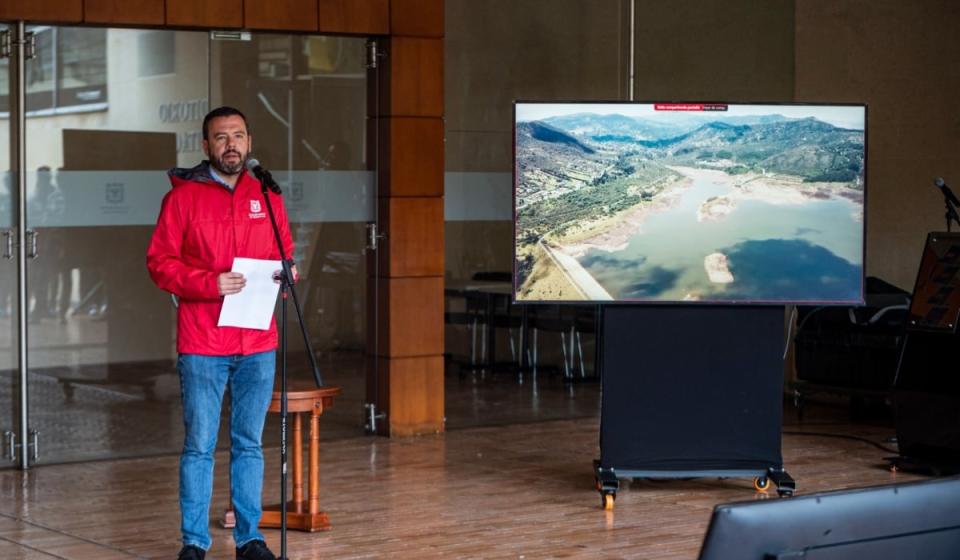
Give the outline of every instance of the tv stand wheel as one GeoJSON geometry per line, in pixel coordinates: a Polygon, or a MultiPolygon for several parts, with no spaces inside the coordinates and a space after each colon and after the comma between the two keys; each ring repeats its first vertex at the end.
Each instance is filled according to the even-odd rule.
{"type": "Polygon", "coordinates": [[[615,497],[615,493],[609,492],[601,493],[602,509],[606,511],[610,511],[614,509],[615,497]]]}
{"type": "Polygon", "coordinates": [[[766,492],[769,488],[770,484],[770,480],[765,476],[762,476],[754,478],[754,486],[756,490],[762,492],[766,492]]]}
{"type": "Polygon", "coordinates": [[[792,489],[786,488],[778,488],[777,491],[779,497],[786,497],[788,498],[793,496],[794,492],[792,489]]]}

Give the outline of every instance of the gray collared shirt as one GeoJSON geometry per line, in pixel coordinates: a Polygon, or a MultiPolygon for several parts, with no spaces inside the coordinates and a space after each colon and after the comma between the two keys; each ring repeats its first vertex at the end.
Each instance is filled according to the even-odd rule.
{"type": "Polygon", "coordinates": [[[234,187],[227,182],[220,176],[216,172],[213,166],[211,164],[209,167],[210,176],[216,181],[226,187],[232,191],[234,187]]]}

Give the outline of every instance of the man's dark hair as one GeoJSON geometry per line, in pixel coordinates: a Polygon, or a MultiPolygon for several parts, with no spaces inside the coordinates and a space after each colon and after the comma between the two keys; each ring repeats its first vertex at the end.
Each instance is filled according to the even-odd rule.
{"type": "Polygon", "coordinates": [[[208,141],[208,128],[209,122],[213,119],[223,117],[233,116],[235,115],[241,117],[249,135],[249,128],[246,117],[242,112],[235,108],[227,106],[223,106],[212,110],[204,117],[202,128],[203,139],[208,141]]]}

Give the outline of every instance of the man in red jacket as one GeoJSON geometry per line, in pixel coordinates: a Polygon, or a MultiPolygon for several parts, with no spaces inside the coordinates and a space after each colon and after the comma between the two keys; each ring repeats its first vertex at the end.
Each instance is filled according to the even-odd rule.
{"type": "MultiPolygon", "coordinates": [[[[216,326],[224,296],[240,292],[246,283],[242,274],[230,272],[235,257],[280,260],[260,183],[246,172],[245,166],[252,144],[244,115],[234,108],[222,107],[211,111],[203,121],[203,150],[209,159],[190,169],[172,169],[169,174],[173,188],[165,196],[147,254],[147,268],[156,285],[179,298],[177,347],[186,437],[180,463],[180,499],[183,547],[178,558],[185,560],[203,559],[212,543],[208,527],[215,451],[224,389],[230,385],[231,492],[236,518],[234,535],[237,559],[274,560],[258,529],[261,513],[261,491],[263,476],[262,432],[273,389],[277,332],[274,321],[268,330],[216,326]]],[[[268,191],[287,256],[294,251],[282,197],[268,191]]]]}

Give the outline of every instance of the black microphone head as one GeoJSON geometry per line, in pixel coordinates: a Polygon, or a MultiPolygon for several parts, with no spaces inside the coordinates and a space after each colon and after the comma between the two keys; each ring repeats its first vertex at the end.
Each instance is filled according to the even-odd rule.
{"type": "Polygon", "coordinates": [[[936,177],[934,181],[934,183],[936,187],[941,188],[945,186],[946,185],[944,179],[941,177],[936,177]]]}
{"type": "Polygon", "coordinates": [[[255,158],[251,158],[246,161],[246,167],[249,171],[253,171],[257,168],[261,166],[260,162],[256,159],[255,158]]]}

